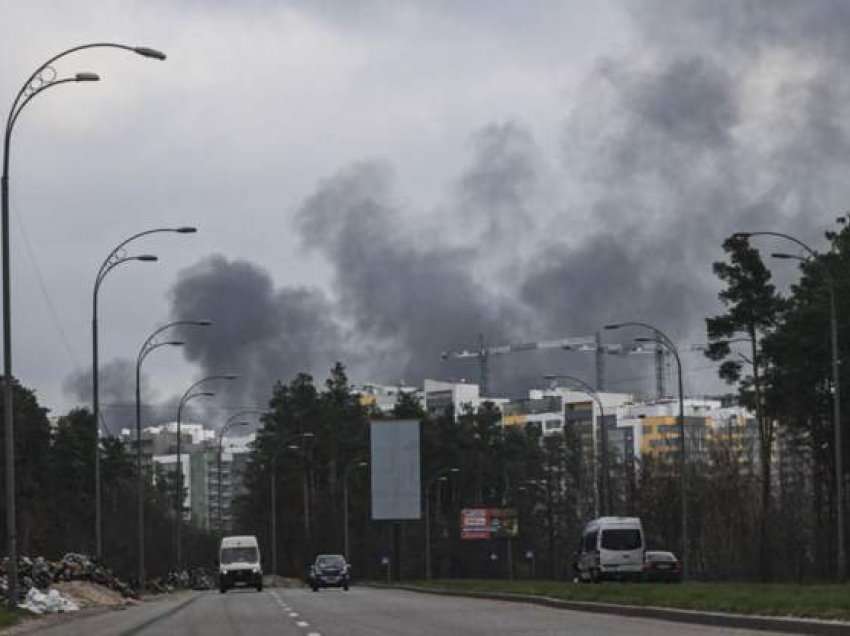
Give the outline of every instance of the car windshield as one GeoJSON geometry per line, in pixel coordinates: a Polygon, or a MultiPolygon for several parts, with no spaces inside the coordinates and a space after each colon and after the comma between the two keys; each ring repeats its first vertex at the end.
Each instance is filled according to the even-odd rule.
{"type": "Polygon", "coordinates": [[[221,550],[220,558],[221,564],[229,564],[239,562],[248,562],[253,563],[258,561],[257,547],[228,547],[221,550]]]}
{"type": "Polygon", "coordinates": [[[640,548],[642,543],[640,531],[636,529],[611,529],[602,531],[601,548],[609,550],[634,550],[640,548]]]}
{"type": "Polygon", "coordinates": [[[331,555],[329,556],[321,556],[317,558],[316,565],[319,567],[344,567],[345,561],[343,557],[338,555],[331,555]]]}

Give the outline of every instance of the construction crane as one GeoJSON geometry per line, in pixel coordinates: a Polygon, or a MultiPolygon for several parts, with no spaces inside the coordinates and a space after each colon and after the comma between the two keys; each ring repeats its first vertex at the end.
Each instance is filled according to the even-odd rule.
{"type": "Polygon", "coordinates": [[[446,351],[441,354],[442,360],[478,358],[480,370],[480,384],[481,394],[486,396],[489,389],[489,360],[491,356],[510,354],[537,350],[558,349],[566,351],[589,352],[596,352],[596,391],[604,391],[604,355],[626,355],[648,353],[656,353],[639,345],[628,347],[618,344],[603,344],[599,333],[593,336],[583,336],[533,342],[509,344],[487,347],[481,334],[479,338],[479,347],[475,350],[446,351]]]}

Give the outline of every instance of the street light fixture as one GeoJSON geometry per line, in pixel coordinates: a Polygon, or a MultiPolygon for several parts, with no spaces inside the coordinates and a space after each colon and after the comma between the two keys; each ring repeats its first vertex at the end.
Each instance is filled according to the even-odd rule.
{"type": "Polygon", "coordinates": [[[138,581],[139,589],[143,591],[145,583],[144,508],[144,477],[142,467],[141,419],[141,369],[144,361],[150,353],[159,348],[166,346],[183,346],[185,342],[176,340],[160,342],[156,342],[157,336],[169,329],[179,326],[210,326],[213,322],[205,320],[182,320],[170,322],[154,330],[146,339],[140,348],[136,363],[136,383],[135,404],[136,426],[136,460],[137,482],[138,568],[138,581]]]}
{"type": "MultiPolygon", "coordinates": [[[[106,275],[117,266],[129,261],[154,262],[158,260],[156,256],[148,254],[144,254],[136,256],[126,256],[125,248],[130,243],[142,237],[159,233],[174,233],[183,234],[196,232],[196,228],[187,226],[172,228],[156,228],[137,233],[124,240],[111,250],[101,265],[96,276],[93,294],[92,308],[92,401],[94,418],[96,423],[100,421],[99,393],[99,360],[98,337],[98,295],[99,289],[106,275]]],[[[101,428],[97,427],[97,442],[95,446],[95,497],[96,553],[98,557],[102,557],[102,521],[99,433],[101,428]]],[[[180,325],[185,321],[179,321],[180,325]]]]}
{"type": "MultiPolygon", "coordinates": [[[[595,516],[604,516],[611,513],[613,508],[610,480],[610,473],[608,453],[608,437],[603,404],[599,393],[586,382],[574,376],[561,374],[544,375],[544,379],[552,381],[566,380],[577,385],[577,390],[592,398],[596,403],[600,412],[598,428],[600,432],[602,463],[602,497],[600,497],[598,479],[594,478],[594,490],[596,507],[595,516]]],[[[594,472],[599,459],[594,448],[594,472]]]]}
{"type": "Polygon", "coordinates": [[[95,426],[95,549],[97,558],[102,558],[102,522],[100,452],[100,421],[101,417],[99,404],[98,327],[98,302],[100,288],[106,276],[114,269],[122,264],[134,261],[145,262],[156,262],[159,258],[150,254],[145,254],[134,256],[124,256],[123,247],[129,241],[126,241],[111,251],[100,267],[95,278],[92,295],[92,401],[95,426]]]}
{"type": "Polygon", "coordinates": [[[0,180],[0,223],[2,235],[0,246],[2,253],[2,279],[4,382],[4,412],[3,416],[5,433],[5,483],[8,568],[8,602],[11,608],[15,608],[17,603],[17,536],[16,532],[14,426],[12,380],[11,275],[9,185],[11,139],[15,123],[26,105],[39,94],[52,87],[71,82],[87,82],[100,80],[98,75],[88,72],[82,72],[67,78],[58,78],[52,64],[61,58],[75,52],[92,48],[115,48],[127,50],[149,58],[164,60],[166,54],[148,47],[134,47],[113,43],[91,43],[70,48],[55,55],[35,69],[23,84],[14,98],[6,122],[3,149],[3,168],[0,180]]]}
{"type": "Polygon", "coordinates": [[[426,579],[432,579],[431,548],[431,533],[430,510],[430,494],[433,484],[439,481],[447,481],[450,474],[455,474],[460,472],[460,468],[456,467],[448,467],[439,470],[426,482],[425,489],[425,521],[426,525],[425,548],[426,570],[426,579]]]}
{"type": "Polygon", "coordinates": [[[364,460],[354,460],[347,465],[343,472],[344,518],[344,555],[348,563],[350,559],[349,524],[349,479],[351,471],[355,468],[364,468],[369,466],[368,462],[364,460]]]}
{"type": "Polygon", "coordinates": [[[688,552],[687,486],[686,436],[685,431],[683,384],[683,374],[681,360],[678,349],[669,337],[659,329],[647,323],[635,321],[605,325],[605,330],[614,330],[627,327],[637,327],[646,329],[654,333],[654,338],[636,338],[636,342],[653,342],[662,346],[674,355],[677,367],[679,413],[678,422],[680,437],[680,474],[681,508],[682,560],[683,579],[687,577],[689,565],[688,552]]]}
{"type": "MultiPolygon", "coordinates": [[[[272,558],[272,567],[271,574],[276,577],[277,571],[277,500],[276,493],[277,471],[277,452],[273,451],[271,464],[270,485],[271,511],[271,536],[272,558]]],[[[297,439],[303,440],[315,438],[314,433],[308,431],[293,435],[285,439],[282,445],[285,450],[291,450],[295,451],[301,449],[300,445],[293,443],[297,439]]],[[[305,507],[304,514],[306,519],[308,512],[305,499],[305,507]]]]}
{"type": "Polygon", "coordinates": [[[234,427],[242,427],[249,426],[251,423],[247,421],[228,421],[219,432],[218,437],[217,470],[217,528],[220,535],[223,535],[222,494],[222,466],[223,440],[227,431],[234,427]]]}
{"type": "Polygon", "coordinates": [[[235,380],[238,376],[234,374],[220,374],[205,377],[195,382],[186,389],[178,404],[176,428],[177,439],[176,444],[177,448],[175,513],[175,552],[177,568],[181,568],[182,562],[181,529],[182,523],[182,470],[181,455],[182,437],[181,428],[183,408],[187,402],[200,397],[212,397],[215,393],[204,391],[195,392],[196,388],[207,382],[215,380],[235,380]]]}
{"type": "MultiPolygon", "coordinates": [[[[844,510],[843,455],[841,420],[841,410],[839,356],[835,277],[828,266],[819,261],[785,253],[775,253],[770,256],[780,259],[791,259],[814,263],[820,267],[826,281],[829,298],[829,309],[831,352],[831,373],[832,377],[835,462],[836,499],[837,567],[837,575],[839,582],[843,582],[846,576],[846,549],[844,532],[845,522],[844,510]]],[[[735,233],[733,237],[744,239],[761,236],[769,236],[785,240],[795,244],[807,253],[811,259],[816,259],[818,255],[813,248],[795,237],[784,233],[769,231],[735,233]]]]}
{"type": "Polygon", "coordinates": [[[238,418],[250,415],[262,415],[265,413],[258,409],[246,409],[233,414],[227,420],[219,433],[219,437],[217,461],[218,487],[218,498],[217,513],[218,531],[223,534],[222,509],[222,445],[224,436],[229,427],[235,425],[244,426],[250,423],[246,421],[240,422],[235,422],[238,418]]]}

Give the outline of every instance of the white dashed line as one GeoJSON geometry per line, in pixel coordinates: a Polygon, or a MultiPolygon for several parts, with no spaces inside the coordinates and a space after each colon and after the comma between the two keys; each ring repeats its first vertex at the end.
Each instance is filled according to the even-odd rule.
{"type": "Polygon", "coordinates": [[[289,615],[290,618],[298,618],[299,614],[296,612],[290,612],[289,615]]]}
{"type": "Polygon", "coordinates": [[[310,632],[306,635],[309,636],[320,636],[322,635],[318,632],[310,632]]]}
{"type": "Polygon", "coordinates": [[[309,625],[309,623],[305,621],[297,621],[296,624],[299,627],[308,627],[309,625]]]}

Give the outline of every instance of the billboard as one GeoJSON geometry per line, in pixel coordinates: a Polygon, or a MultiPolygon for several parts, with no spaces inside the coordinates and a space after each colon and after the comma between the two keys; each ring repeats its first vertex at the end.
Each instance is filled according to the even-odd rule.
{"type": "Polygon", "coordinates": [[[518,536],[518,521],[517,510],[510,508],[467,508],[461,510],[460,528],[461,532],[461,539],[470,540],[480,540],[506,538],[512,538],[518,536]]]}
{"type": "Polygon", "coordinates": [[[404,520],[421,518],[420,451],[420,425],[418,420],[377,420],[370,423],[372,520],[404,520]]]}

